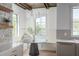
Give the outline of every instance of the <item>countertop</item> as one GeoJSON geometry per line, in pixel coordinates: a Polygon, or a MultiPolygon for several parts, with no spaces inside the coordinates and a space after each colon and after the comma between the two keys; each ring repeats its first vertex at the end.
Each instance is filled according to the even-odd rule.
{"type": "Polygon", "coordinates": [[[57,40],[57,42],[62,42],[73,43],[79,43],[79,40],[57,40]]]}

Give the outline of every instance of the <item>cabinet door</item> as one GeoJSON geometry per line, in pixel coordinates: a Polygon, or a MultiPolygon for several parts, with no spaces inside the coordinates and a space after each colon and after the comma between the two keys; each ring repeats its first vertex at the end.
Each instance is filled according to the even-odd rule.
{"type": "Polygon", "coordinates": [[[14,49],[12,49],[10,57],[11,56],[17,56],[17,51],[15,47],[14,49]]]}
{"type": "Polygon", "coordinates": [[[57,43],[57,55],[60,56],[61,56],[61,44],[59,43],[57,43]]]}
{"type": "Polygon", "coordinates": [[[73,43],[56,43],[58,44],[57,47],[58,54],[56,55],[67,56],[75,56],[75,44],[73,43]]]}
{"type": "Polygon", "coordinates": [[[16,55],[19,56],[23,56],[23,45],[21,45],[16,48],[17,50],[16,51],[16,55]]]}
{"type": "Polygon", "coordinates": [[[6,50],[8,51],[5,51],[1,53],[0,52],[0,56],[10,56],[11,54],[11,50],[6,50]]]}
{"type": "Polygon", "coordinates": [[[79,44],[76,44],[76,55],[79,56],[79,44]]]}

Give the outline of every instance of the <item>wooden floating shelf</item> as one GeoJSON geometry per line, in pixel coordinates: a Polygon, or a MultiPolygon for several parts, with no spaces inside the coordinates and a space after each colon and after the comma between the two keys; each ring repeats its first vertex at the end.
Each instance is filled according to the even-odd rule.
{"type": "Polygon", "coordinates": [[[10,24],[4,23],[0,23],[0,29],[2,29],[13,28],[13,26],[8,25],[10,24]]]}
{"type": "Polygon", "coordinates": [[[10,9],[1,5],[0,6],[0,10],[8,13],[12,12],[14,11],[10,9]]]}

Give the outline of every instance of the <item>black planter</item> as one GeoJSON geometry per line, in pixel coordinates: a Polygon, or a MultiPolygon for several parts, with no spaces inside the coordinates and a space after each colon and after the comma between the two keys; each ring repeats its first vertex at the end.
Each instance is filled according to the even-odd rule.
{"type": "Polygon", "coordinates": [[[29,55],[32,56],[38,56],[39,55],[38,44],[36,43],[31,43],[30,48],[29,55]]]}

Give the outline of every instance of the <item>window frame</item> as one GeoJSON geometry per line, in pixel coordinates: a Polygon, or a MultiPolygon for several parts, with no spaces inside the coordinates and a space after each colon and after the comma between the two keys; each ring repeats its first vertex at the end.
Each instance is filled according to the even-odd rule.
{"type": "Polygon", "coordinates": [[[15,15],[16,15],[16,21],[14,19],[13,22],[16,22],[16,26],[15,24],[16,28],[17,29],[12,29],[15,30],[14,36],[16,33],[19,37],[19,16],[16,14],[12,14],[15,15]],[[18,24],[17,25],[17,23],[18,23],[18,24]]]}
{"type": "Polygon", "coordinates": [[[73,16],[73,9],[79,9],[79,8],[76,8],[72,7],[72,8],[71,12],[72,10],[71,14],[72,18],[70,19],[72,19],[71,23],[72,21],[71,26],[72,24],[71,29],[71,36],[74,37],[79,37],[79,35],[73,35],[73,23],[74,25],[73,19],[74,21],[73,16]]]}

